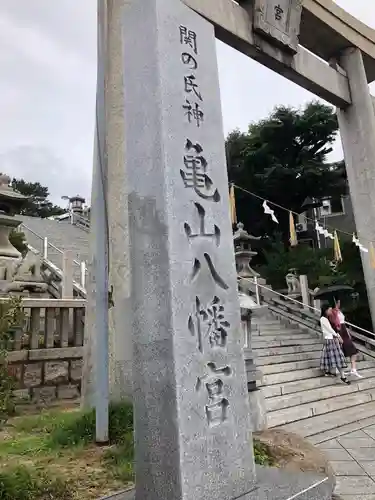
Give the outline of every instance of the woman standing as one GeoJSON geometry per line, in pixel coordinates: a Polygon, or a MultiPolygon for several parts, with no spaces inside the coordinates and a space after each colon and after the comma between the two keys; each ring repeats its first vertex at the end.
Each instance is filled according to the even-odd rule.
{"type": "Polygon", "coordinates": [[[322,307],[321,314],[320,323],[324,341],[320,364],[321,370],[325,372],[325,376],[335,376],[334,370],[338,369],[340,373],[341,379],[345,384],[349,385],[350,381],[345,377],[344,368],[347,366],[344,355],[341,349],[340,344],[343,342],[339,334],[335,331],[330,322],[329,317],[332,313],[332,309],[329,305],[325,305],[322,307]]]}
{"type": "Polygon", "coordinates": [[[350,358],[351,366],[351,370],[348,374],[359,378],[363,378],[358,372],[356,368],[356,358],[358,351],[353,342],[350,334],[346,326],[345,321],[345,317],[341,310],[340,300],[338,300],[335,306],[332,311],[332,321],[334,322],[334,326],[337,330],[343,340],[342,349],[345,357],[350,358]]]}

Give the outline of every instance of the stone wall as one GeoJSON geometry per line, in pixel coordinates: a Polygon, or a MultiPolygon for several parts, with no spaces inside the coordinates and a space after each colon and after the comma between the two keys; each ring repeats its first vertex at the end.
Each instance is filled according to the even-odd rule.
{"type": "Polygon", "coordinates": [[[83,357],[83,347],[68,347],[66,348],[40,349],[16,351],[11,352],[8,357],[10,373],[16,378],[17,382],[16,396],[25,403],[30,402],[41,404],[50,404],[57,400],[72,400],[80,397],[83,357]]]}
{"type": "Polygon", "coordinates": [[[14,376],[17,382],[16,395],[24,402],[32,402],[38,404],[51,404],[57,400],[71,400],[78,399],[81,394],[81,384],[83,357],[83,338],[85,315],[85,300],[79,299],[34,299],[24,298],[22,302],[23,315],[20,324],[12,329],[9,339],[4,347],[8,352],[7,356],[9,373],[14,376]]]}

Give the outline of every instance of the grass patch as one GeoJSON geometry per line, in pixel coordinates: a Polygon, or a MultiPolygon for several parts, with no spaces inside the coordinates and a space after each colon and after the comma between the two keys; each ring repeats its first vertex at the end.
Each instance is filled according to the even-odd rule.
{"type": "Polygon", "coordinates": [[[130,481],[134,481],[133,461],[134,457],[134,448],[133,433],[131,431],[123,437],[121,445],[107,450],[103,456],[103,461],[109,468],[114,478],[126,483],[130,481]]]}
{"type": "Polygon", "coordinates": [[[21,434],[15,439],[3,440],[0,444],[0,457],[5,456],[11,455],[30,456],[35,456],[45,452],[49,450],[49,447],[44,436],[34,435],[25,435],[21,434]]]}
{"type": "MultiPolygon", "coordinates": [[[[94,442],[95,438],[95,410],[81,413],[77,416],[64,422],[60,422],[59,426],[55,426],[51,431],[50,439],[53,445],[62,447],[73,446],[80,444],[85,444],[94,442]]],[[[128,443],[127,433],[133,432],[133,414],[132,405],[121,403],[111,405],[109,409],[109,438],[110,444],[117,444],[128,443]]]]}
{"type": "Polygon", "coordinates": [[[68,482],[58,478],[53,479],[46,474],[41,472],[36,472],[25,466],[20,466],[16,467],[10,467],[0,470],[0,500],[33,500],[37,498],[45,500],[49,499],[60,500],[69,500],[73,498],[71,489],[68,482]]]}
{"type": "Polygon", "coordinates": [[[9,426],[17,432],[30,433],[42,433],[40,434],[50,433],[57,428],[70,426],[77,418],[81,418],[81,412],[76,410],[66,411],[58,410],[45,410],[37,415],[29,415],[25,417],[20,417],[14,418],[9,426]]]}
{"type": "MultiPolygon", "coordinates": [[[[123,488],[134,481],[133,461],[134,457],[133,426],[133,413],[131,405],[122,403],[111,405],[109,411],[109,445],[105,447],[95,446],[95,411],[63,410],[44,411],[39,414],[13,418],[8,424],[0,438],[0,500],[93,500],[112,492],[123,488]]],[[[254,440],[255,463],[262,465],[273,465],[274,461],[266,445],[254,440]]]]}
{"type": "Polygon", "coordinates": [[[256,440],[255,439],[253,443],[254,453],[254,459],[256,464],[258,465],[267,466],[271,466],[275,465],[275,461],[267,445],[264,444],[256,440]]]}
{"type": "Polygon", "coordinates": [[[95,411],[45,411],[36,416],[17,417],[11,420],[0,437],[0,500],[26,500],[95,499],[122,488],[133,480],[133,418],[132,407],[128,404],[114,404],[109,409],[109,432],[110,444],[106,447],[95,446],[95,411]]]}

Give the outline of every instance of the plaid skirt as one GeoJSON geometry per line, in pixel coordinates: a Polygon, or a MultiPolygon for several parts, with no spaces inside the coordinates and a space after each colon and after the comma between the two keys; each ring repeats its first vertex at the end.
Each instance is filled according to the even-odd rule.
{"type": "Polygon", "coordinates": [[[345,358],[339,343],[336,339],[329,340],[325,340],[324,343],[320,361],[320,367],[322,371],[326,372],[330,372],[334,369],[342,369],[347,366],[345,358]]]}

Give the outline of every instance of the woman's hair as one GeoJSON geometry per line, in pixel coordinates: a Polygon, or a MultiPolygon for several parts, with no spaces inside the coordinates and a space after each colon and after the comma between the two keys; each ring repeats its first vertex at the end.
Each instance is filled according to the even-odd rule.
{"type": "Polygon", "coordinates": [[[329,308],[331,307],[330,304],[327,303],[325,304],[321,307],[321,317],[326,317],[326,314],[329,308]]]}

